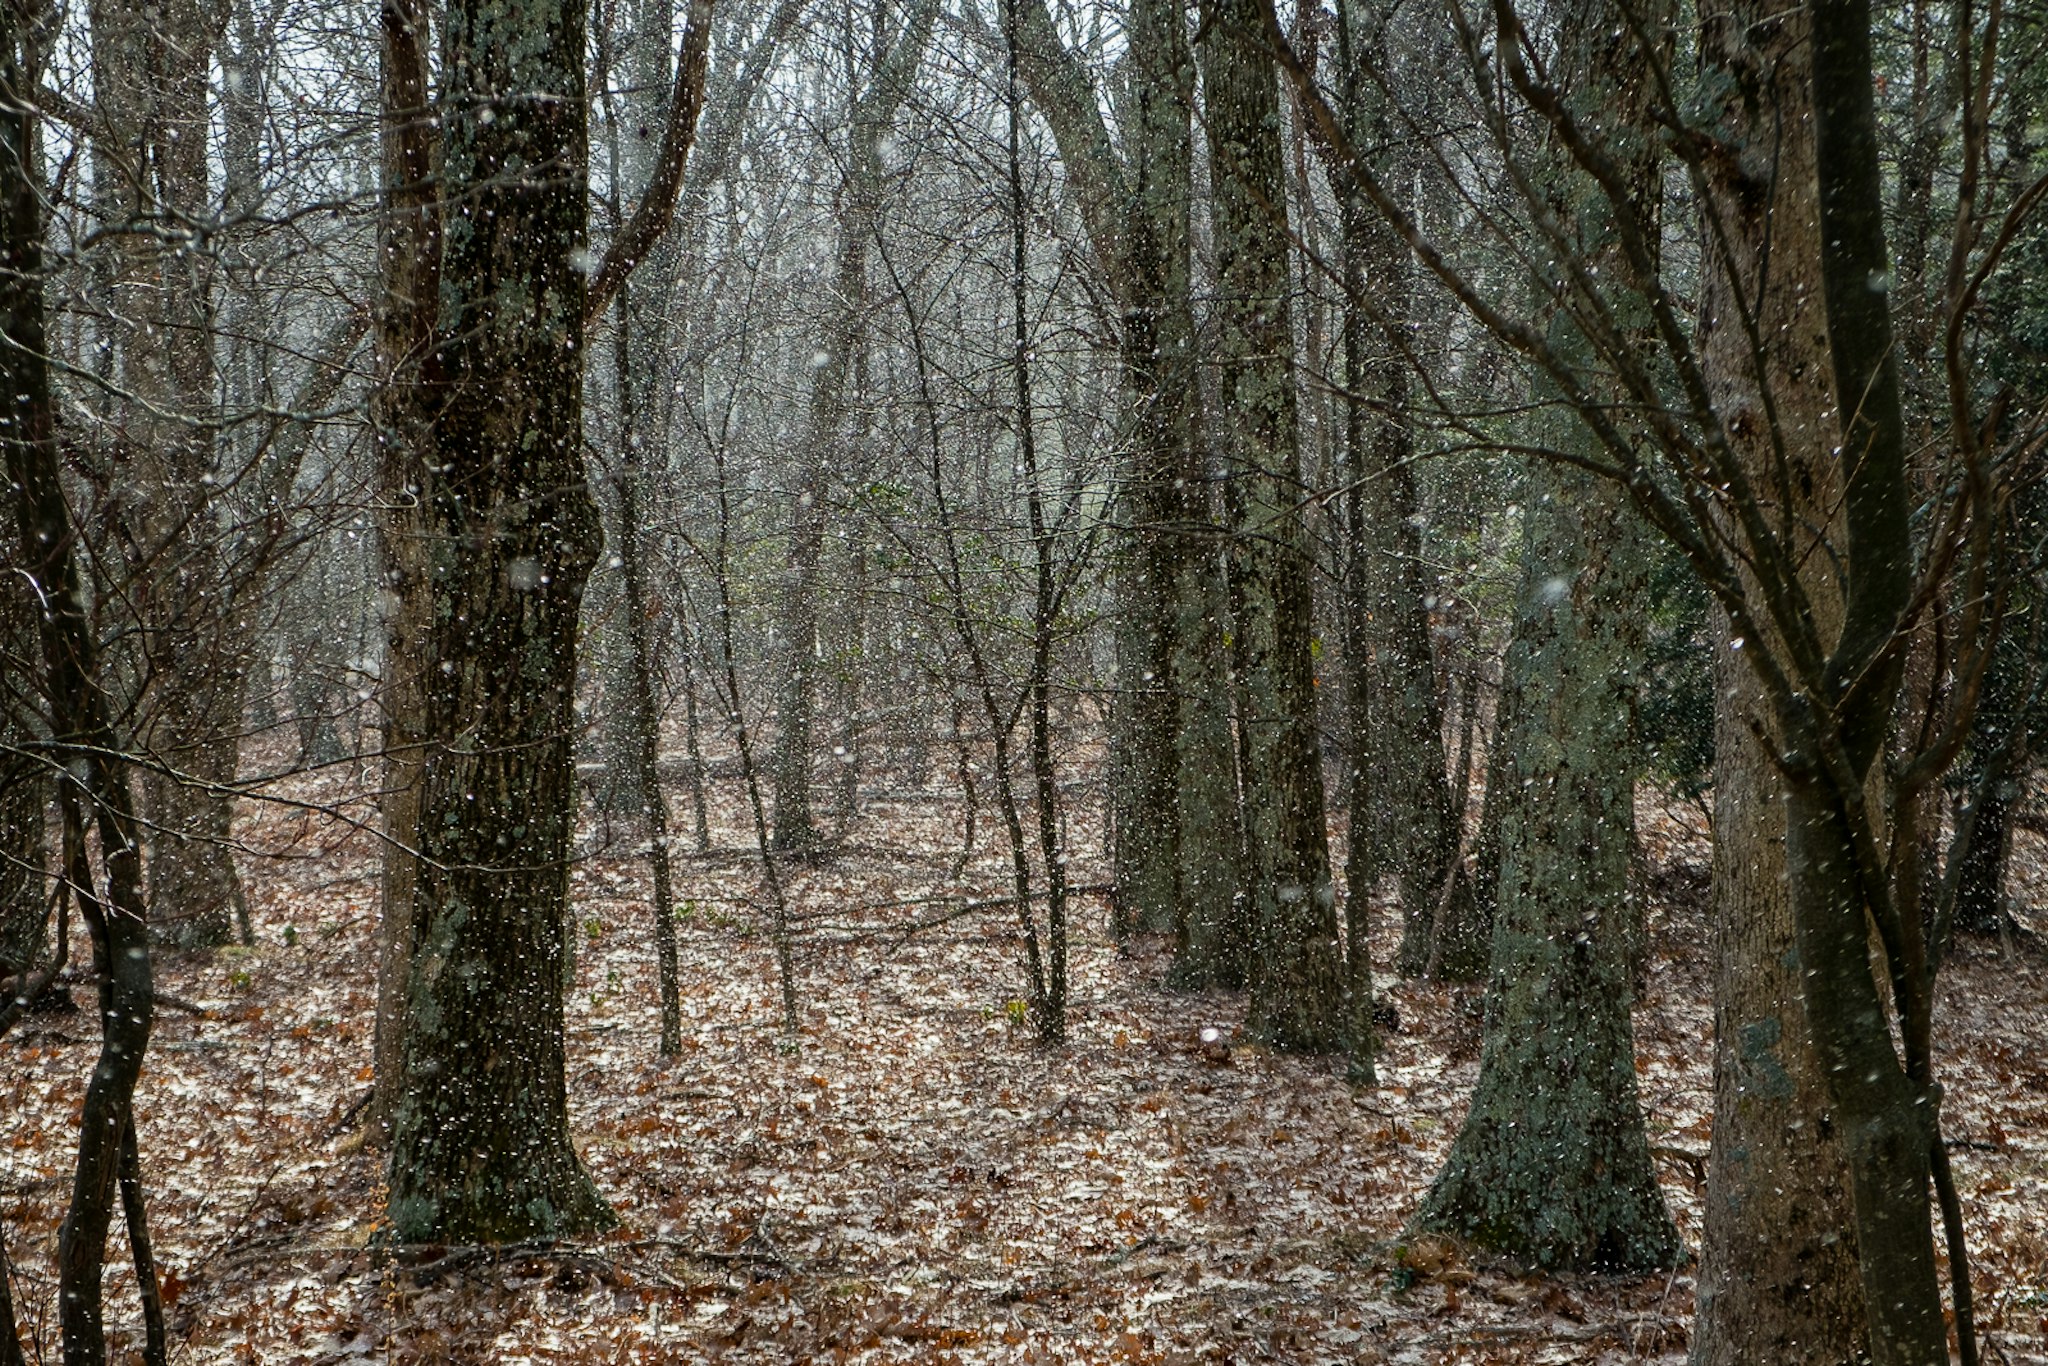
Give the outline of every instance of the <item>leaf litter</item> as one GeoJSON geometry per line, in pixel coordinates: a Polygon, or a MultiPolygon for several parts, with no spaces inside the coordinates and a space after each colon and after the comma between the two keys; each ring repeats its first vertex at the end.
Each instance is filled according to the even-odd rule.
{"type": "MultiPolygon", "coordinates": [[[[245,802],[237,828],[258,947],[160,958],[161,1014],[137,1102],[150,1209],[177,1362],[610,1363],[709,1361],[1551,1363],[1685,1360],[1693,1268],[1647,1277],[1533,1277],[1446,1239],[1402,1234],[1458,1127],[1477,1068],[1481,1012],[1472,989],[1381,980],[1400,1025],[1383,1038],[1378,1089],[1354,1089],[1334,1060],[1281,1056],[1242,1041],[1242,998],[1166,991],[1167,946],[1149,938],[1118,952],[1097,895],[1075,899],[1069,1046],[1044,1051],[1020,1017],[1021,973],[1004,849],[983,837],[957,879],[960,803],[932,791],[870,790],[827,857],[790,867],[804,1023],[794,1044],[782,1037],[759,868],[737,782],[714,784],[711,852],[676,844],[685,1039],[678,1059],[658,1060],[649,883],[633,830],[589,818],[572,876],[575,955],[567,1021],[572,1132],[622,1227],[591,1242],[496,1249],[385,1247],[379,1158],[363,1131],[374,1031],[378,848],[355,824],[306,809],[245,802]]],[[[1941,1010],[1946,1124],[1967,1212],[1988,1361],[2048,1362],[2048,969],[2036,938],[1965,946],[1947,975],[1941,1010]]],[[[1650,881],[1650,953],[1636,1019],[1641,1089],[1666,1198],[1688,1246],[1696,1249],[1712,1108],[1705,836],[1696,813],[1645,798],[1640,813],[1650,881]]],[[[0,1053],[0,1203],[29,1350],[56,1357],[52,1266],[96,1025],[91,1010],[33,1017],[0,1053]]],[[[139,1360],[139,1308],[117,1233],[107,1283],[115,1360],[139,1360]]],[[[1073,883],[1106,881],[1095,798],[1078,786],[1072,800],[1073,883]]],[[[359,821],[371,815],[357,778],[338,772],[299,781],[288,795],[359,821]]],[[[2048,850],[2023,833],[2013,872],[2020,907],[2048,905],[2048,850]]],[[[1375,962],[1391,960],[1398,917],[1376,907],[1375,962]]]]}

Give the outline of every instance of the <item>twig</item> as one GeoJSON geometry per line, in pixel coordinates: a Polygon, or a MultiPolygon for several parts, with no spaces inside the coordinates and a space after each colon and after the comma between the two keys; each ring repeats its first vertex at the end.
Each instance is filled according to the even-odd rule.
{"type": "Polygon", "coordinates": [[[660,1250],[691,1260],[715,1264],[746,1265],[767,1265],[789,1270],[791,1265],[784,1257],[772,1251],[734,1250],[714,1250],[701,1248],[675,1239],[656,1237],[609,1245],[617,1249],[637,1251],[660,1250]]]}
{"type": "Polygon", "coordinates": [[[361,1114],[374,1097],[376,1091],[372,1088],[367,1090],[323,1133],[323,1140],[330,1140],[344,1132],[356,1117],[361,1114]]]}

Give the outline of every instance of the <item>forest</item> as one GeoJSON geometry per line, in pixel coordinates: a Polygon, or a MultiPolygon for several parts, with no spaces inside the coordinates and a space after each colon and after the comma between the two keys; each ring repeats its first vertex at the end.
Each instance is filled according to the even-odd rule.
{"type": "Polygon", "coordinates": [[[0,0],[0,1363],[1212,1362],[1970,1366],[2048,1361],[2048,7],[2022,0],[0,0]]]}

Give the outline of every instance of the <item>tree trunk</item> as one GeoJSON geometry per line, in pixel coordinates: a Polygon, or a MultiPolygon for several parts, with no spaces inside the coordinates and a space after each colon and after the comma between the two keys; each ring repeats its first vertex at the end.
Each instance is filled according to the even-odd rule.
{"type": "MultiPolygon", "coordinates": [[[[1692,1361],[1698,1366],[1746,1366],[1767,1360],[1794,1366],[1846,1366],[1866,1350],[1865,1317],[1841,1141],[1799,1000],[1800,975],[1788,889],[1783,785],[1752,725],[1768,721],[1768,705],[1738,642],[1723,629],[1715,653],[1716,741],[1712,891],[1715,980],[1714,1128],[1709,1160],[1692,1361]]],[[[1838,441],[1821,303],[1811,285],[1820,275],[1812,143],[1797,112],[1808,107],[1805,14],[1736,0],[1701,13],[1703,63],[1725,87],[1729,134],[1756,151],[1755,169],[1733,160],[1710,168],[1711,212],[1724,225],[1703,272],[1699,351],[1709,384],[1748,468],[1794,515],[1834,506],[1832,451],[1838,441]],[[1773,473],[1772,426],[1784,443],[1790,486],[1773,473]]],[[[1812,567],[1809,587],[1825,630],[1839,629],[1841,598],[1812,567]]],[[[1790,553],[1809,567],[1822,561],[1811,542],[1825,527],[1809,527],[1790,553]]]]}
{"type": "Polygon", "coordinates": [[[2006,865],[2011,846],[2011,789],[2017,785],[2002,777],[1987,784],[1978,806],[1967,849],[1958,868],[1953,925],[1958,932],[1996,935],[2010,929],[2011,918],[2005,908],[2006,865]]]}
{"type": "Polygon", "coordinates": [[[425,640],[431,607],[426,566],[426,524],[414,451],[428,439],[419,405],[420,368],[431,347],[440,266],[439,217],[433,194],[435,147],[423,112],[430,102],[426,0],[382,0],[380,70],[382,211],[379,243],[385,268],[378,320],[379,383],[372,396],[382,514],[378,531],[383,558],[385,647],[379,694],[383,764],[380,805],[385,837],[382,854],[374,1058],[375,1088],[367,1132],[387,1139],[402,1083],[406,988],[412,953],[412,908],[417,869],[419,788],[424,729],[425,640]]]}
{"type": "Polygon", "coordinates": [[[632,353],[635,294],[622,285],[616,313],[615,356],[622,432],[618,553],[622,569],[625,623],[630,667],[628,702],[629,732],[637,742],[629,760],[637,788],[637,804],[648,829],[650,870],[652,878],[659,1007],[659,1054],[668,1058],[682,1051],[678,953],[670,856],[669,814],[658,767],[661,716],[656,699],[655,679],[658,668],[651,639],[646,557],[642,544],[645,528],[641,434],[634,420],[637,397],[626,358],[632,353]]]}
{"type": "Polygon", "coordinates": [[[1211,149],[1214,220],[1220,291],[1218,439],[1225,449],[1231,529],[1231,587],[1236,609],[1236,659],[1243,719],[1244,794],[1250,856],[1254,943],[1248,1028],[1279,1048],[1333,1050],[1346,1042],[1345,987],[1327,845],[1311,649],[1313,625],[1307,533],[1299,510],[1306,494],[1299,471],[1284,179],[1274,58],[1258,0],[1214,0],[1203,7],[1202,72],[1211,149]]]}
{"type": "MultiPolygon", "coordinates": [[[[1160,452],[1138,435],[1130,457],[1134,468],[1119,491],[1118,518],[1127,527],[1115,568],[1116,663],[1109,746],[1114,929],[1120,940],[1140,931],[1176,930],[1178,943],[1191,943],[1179,897],[1179,830],[1175,812],[1178,773],[1171,654],[1174,639],[1172,550],[1155,462],[1160,452]]],[[[1145,322],[1126,313],[1125,351],[1153,346],[1145,322]]]]}
{"type": "MultiPolygon", "coordinates": [[[[1906,940],[1894,951],[1890,1006],[1870,957],[1870,929],[1887,915],[1867,886],[1894,874],[1890,865],[1861,846],[1850,820],[1869,787],[1881,782],[1904,671],[1897,655],[1884,654],[1914,593],[1915,555],[1906,435],[1889,296],[1871,283],[1891,278],[1885,235],[1869,0],[1816,0],[1811,9],[1811,80],[1823,290],[1835,392],[1855,396],[1841,417],[1842,441],[1836,452],[1844,534],[1829,561],[1844,578],[1844,624],[1821,681],[1830,704],[1838,708],[1839,768],[1824,768],[1802,736],[1787,791],[1787,854],[1807,1019],[1841,1129],[1849,1168],[1872,1355],[1878,1366],[1948,1366],[1948,1333],[1930,1219],[1930,1188],[1940,1133],[1929,1051],[1933,971],[1921,946],[1918,905],[1895,906],[1906,940]],[[1904,1065],[1892,1033],[1895,1015],[1905,1039],[1904,1065]]],[[[1918,840],[1909,812],[1899,819],[1898,840],[1918,840]]]]}
{"type": "MultiPolygon", "coordinates": [[[[33,659],[37,644],[34,600],[30,586],[12,575],[13,582],[0,583],[0,695],[0,790],[0,979],[24,973],[43,961],[47,950],[45,806],[51,790],[47,756],[32,753],[37,731],[29,710],[38,691],[24,670],[16,674],[13,661],[33,659]]],[[[0,1013],[9,1003],[0,996],[0,1013]]]]}
{"type": "Polygon", "coordinates": [[[1184,487],[1199,491],[1188,507],[1176,570],[1174,639],[1168,659],[1176,707],[1174,796],[1179,863],[1174,982],[1185,987],[1242,988],[1250,978],[1253,937],[1244,866],[1244,821],[1231,712],[1231,673],[1225,633],[1230,617],[1229,597],[1216,547],[1220,537],[1207,509],[1206,475],[1198,448],[1184,453],[1184,487]]]}
{"type": "Polygon", "coordinates": [[[578,611],[602,536],[580,456],[587,165],[583,6],[556,0],[509,9],[488,0],[458,0],[445,14],[441,62],[443,258],[431,353],[421,367],[421,441],[415,453],[431,602],[422,650],[424,763],[420,769],[401,1087],[393,1117],[389,1210],[395,1236],[404,1241],[505,1241],[588,1232],[613,1222],[569,1141],[564,1070],[563,1003],[569,855],[575,796],[571,753],[578,611]]]}
{"type": "MultiPolygon", "coordinates": [[[[1043,994],[1038,1004],[1038,1035],[1043,1044],[1058,1045],[1067,1039],[1068,943],[1066,919],[1067,875],[1057,777],[1052,752],[1050,701],[1052,658],[1059,602],[1052,524],[1048,521],[1037,448],[1029,303],[1028,204],[1021,157],[1022,83],[1018,76],[1016,9],[1012,4],[1005,14],[1009,71],[1006,127],[1011,247],[1013,421],[1025,491],[1034,565],[1031,665],[1026,683],[1030,755],[1041,861],[1046,884],[1046,953],[1043,994]]],[[[1033,916],[1027,887],[1020,885],[1020,913],[1028,919],[1033,916]]]]}
{"type": "Polygon", "coordinates": [[[691,801],[695,844],[698,854],[707,853],[710,848],[706,770],[702,748],[701,725],[696,679],[696,648],[692,631],[693,641],[681,661],[686,718],[686,746],[689,764],[691,801]]]}
{"type": "Polygon", "coordinates": [[[1538,1266],[1579,1270],[1641,1270],[1672,1265],[1681,1249],[1655,1178],[1638,1097],[1630,1015],[1633,926],[1641,913],[1630,888],[1634,781],[1640,766],[1633,724],[1644,624],[1633,606],[1647,588],[1649,547],[1622,489],[1579,472],[1539,464],[1531,469],[1520,609],[1505,669],[1524,699],[1516,729],[1495,735],[1503,756],[1499,897],[1481,1072],[1467,1118],[1417,1220],[1538,1266]]]}
{"type": "MultiPolygon", "coordinates": [[[[1378,866],[1359,870],[1375,886],[1383,874],[1395,877],[1403,914],[1403,935],[1395,967],[1406,976],[1429,974],[1475,981],[1486,968],[1487,929],[1458,863],[1463,815],[1453,806],[1430,630],[1410,406],[1415,295],[1411,253],[1383,217],[1366,209],[1343,166],[1332,167],[1333,185],[1351,204],[1339,207],[1344,257],[1356,272],[1386,335],[1358,367],[1361,402],[1351,404],[1346,428],[1355,487],[1347,553],[1355,562],[1353,680],[1366,691],[1365,781],[1372,794],[1361,836],[1383,852],[1378,866]]],[[[1349,0],[1339,10],[1339,77],[1347,136],[1353,149],[1387,149],[1400,142],[1386,106],[1390,98],[1360,64],[1389,46],[1384,26],[1393,10],[1349,0]]],[[[1417,176],[1412,152],[1379,150],[1376,174],[1404,197],[1417,176]]],[[[1346,336],[1366,332],[1364,296],[1347,298],[1346,336]]]]}
{"type": "Polygon", "coordinates": [[[1843,1153],[1798,997],[1797,958],[1786,880],[1784,811],[1780,780],[1749,724],[1762,708],[1755,683],[1724,629],[1714,658],[1717,696],[1712,893],[1715,976],[1714,1126],[1709,1158],[1692,1361],[1695,1366],[1748,1366],[1764,1360],[1798,1366],[1846,1366],[1862,1358],[1866,1335],[1843,1153]]]}
{"type": "MultiPolygon", "coordinates": [[[[1635,875],[1635,785],[1642,766],[1637,689],[1646,665],[1647,624],[1639,605],[1648,595],[1653,560],[1647,532],[1620,484],[1541,458],[1527,469],[1521,589],[1502,690],[1515,698],[1508,724],[1495,732],[1496,901],[1484,1052],[1470,1112],[1418,1218],[1539,1266],[1642,1271],[1674,1264],[1683,1252],[1656,1181],[1637,1090],[1630,1006],[1642,911],[1635,875]]],[[[1603,140],[1628,201],[1620,207],[1572,168],[1566,149],[1552,144],[1547,178],[1592,270],[1609,280],[1627,279],[1628,265],[1614,224],[1619,211],[1657,225],[1661,184],[1658,145],[1646,137],[1651,84],[1624,16],[1603,0],[1567,12],[1556,73],[1579,118],[1595,112],[1617,131],[1603,140]]],[[[1545,386],[1538,395],[1554,404],[1535,420],[1539,445],[1601,458],[1597,436],[1545,386]]],[[[1568,312],[1551,317],[1551,345],[1588,370],[1595,348],[1568,312]]],[[[1655,32],[1668,20],[1653,13],[1644,24],[1655,32]]],[[[1637,327],[1644,350],[1655,337],[1637,327]]]]}
{"type": "Polygon", "coordinates": [[[1127,742],[1137,800],[1131,815],[1118,814],[1117,867],[1145,870],[1133,879],[1118,875],[1118,901],[1148,927],[1171,926],[1176,936],[1174,980],[1185,987],[1244,985],[1250,944],[1240,901],[1240,825],[1223,624],[1228,608],[1198,433],[1194,325],[1190,295],[1191,101],[1194,77],[1183,0],[1138,0],[1131,13],[1135,120],[1126,181],[1124,383],[1134,449],[1125,494],[1133,510],[1132,593],[1120,610],[1143,643],[1140,671],[1122,676],[1119,696],[1147,701],[1127,742]],[[1154,897],[1167,895],[1163,919],[1154,897]]]}
{"type": "Polygon", "coordinates": [[[1240,825],[1227,641],[1228,597],[1201,441],[1189,282],[1192,62],[1186,39],[1184,0],[1139,0],[1130,12],[1130,117],[1124,157],[1117,156],[1090,73],[1064,46],[1044,0],[1019,0],[1019,69],[1053,136],[1102,277],[1122,308],[1121,354],[1127,467],[1119,473],[1120,540],[1113,560],[1117,656],[1110,722],[1111,859],[1116,932],[1172,928],[1176,943],[1173,980],[1186,987],[1243,985],[1249,958],[1249,928],[1243,911],[1240,825]]]}

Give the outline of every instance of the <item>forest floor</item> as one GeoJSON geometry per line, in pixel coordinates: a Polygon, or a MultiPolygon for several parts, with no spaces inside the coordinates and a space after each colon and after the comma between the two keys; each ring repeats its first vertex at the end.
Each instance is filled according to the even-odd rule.
{"type": "MultiPolygon", "coordinates": [[[[941,920],[950,908],[1004,894],[1008,858],[990,821],[958,877],[959,801],[912,790],[869,791],[830,855],[793,871],[803,1026],[798,1046],[784,1045],[759,873],[737,783],[715,794],[712,853],[681,859],[684,1053],[659,1062],[647,876],[626,832],[589,822],[574,876],[578,954],[568,1016],[569,1096],[579,1149],[622,1220],[617,1233],[572,1247],[394,1256],[378,1246],[381,1173],[356,1120],[371,1072],[377,848],[371,836],[313,810],[250,804],[238,828],[258,947],[162,958],[159,989],[204,1013],[162,1009],[137,1104],[150,1207],[177,1362],[1101,1361],[1682,1362],[1692,1309],[1691,1267],[1645,1278],[1535,1277],[1402,1230],[1457,1129],[1476,1070],[1481,1026],[1475,992],[1407,982],[1382,983],[1401,1020],[1384,1044],[1378,1090],[1354,1089],[1334,1060],[1280,1056],[1234,1042],[1242,999],[1165,991],[1163,944],[1118,955],[1096,895],[1077,901],[1070,1043],[1047,1052],[1017,1020],[1022,974],[1012,914],[999,906],[941,920]]],[[[1964,945],[1947,977],[1940,1012],[1948,1127],[1968,1217],[1988,1362],[2048,1362],[2048,953],[2028,940],[1964,945]]],[[[1650,964],[1636,1019],[1644,1101],[1673,1218],[1696,1249],[1709,1129],[1711,1023],[1705,905],[1707,849],[1697,813],[1643,802],[1653,893],[1650,964]]],[[[97,1025],[88,1011],[31,1017],[0,1049],[0,1203],[32,1362],[57,1360],[50,1272],[97,1025]]],[[[110,1249],[109,1320],[133,1361],[140,1313],[119,1233],[110,1249]]],[[[2017,891],[2035,932],[2048,930],[2048,850],[2024,835],[2017,891]]],[[[367,821],[356,780],[340,771],[288,791],[367,821]]],[[[1076,794],[1074,882],[1102,882],[1099,828],[1076,794]]],[[[1375,959],[1390,957],[1396,928],[1382,915],[1375,959]]]]}

